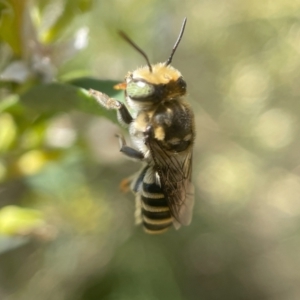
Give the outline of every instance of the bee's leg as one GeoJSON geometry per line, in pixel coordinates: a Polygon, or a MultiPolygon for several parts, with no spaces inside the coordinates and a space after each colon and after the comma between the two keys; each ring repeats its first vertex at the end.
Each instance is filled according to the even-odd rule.
{"type": "Polygon", "coordinates": [[[121,135],[115,135],[119,138],[120,148],[120,152],[121,152],[128,157],[134,159],[139,160],[143,160],[144,158],[144,154],[141,152],[137,150],[126,145],[126,142],[123,136],[121,135]]]}
{"type": "Polygon", "coordinates": [[[142,167],[142,169],[130,176],[122,180],[120,184],[120,188],[122,192],[127,192],[130,190],[134,193],[141,191],[143,183],[143,180],[147,171],[149,167],[148,165],[142,167]]]}
{"type": "Polygon", "coordinates": [[[130,191],[130,187],[132,180],[132,178],[130,177],[126,177],[128,178],[125,178],[121,181],[119,186],[120,190],[124,193],[128,193],[126,192],[130,191]]]}
{"type": "Polygon", "coordinates": [[[111,98],[107,95],[101,92],[91,89],[90,88],[89,93],[89,94],[93,96],[97,101],[100,105],[107,109],[112,109],[117,110],[118,118],[118,120],[122,123],[126,124],[130,124],[133,120],[133,119],[126,106],[122,103],[115,99],[111,98]]]}
{"type": "Polygon", "coordinates": [[[121,106],[120,107],[117,112],[118,119],[120,123],[127,125],[131,123],[133,120],[133,119],[130,113],[127,108],[124,104],[119,102],[121,106]]]}
{"type": "Polygon", "coordinates": [[[153,138],[153,126],[149,125],[146,127],[146,131],[144,133],[144,143],[147,145],[149,145],[149,141],[152,136],[153,138]]]}

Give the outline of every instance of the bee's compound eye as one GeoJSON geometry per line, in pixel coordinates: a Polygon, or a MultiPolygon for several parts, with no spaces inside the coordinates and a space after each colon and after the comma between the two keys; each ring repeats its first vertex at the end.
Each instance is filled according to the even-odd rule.
{"type": "Polygon", "coordinates": [[[180,89],[185,90],[186,90],[187,85],[185,81],[182,77],[179,77],[177,81],[178,85],[180,88],[180,89]]]}
{"type": "Polygon", "coordinates": [[[139,80],[140,81],[132,81],[127,84],[127,89],[126,87],[127,95],[131,98],[137,100],[142,100],[149,97],[153,95],[155,91],[155,89],[153,85],[143,81],[139,80]]]}

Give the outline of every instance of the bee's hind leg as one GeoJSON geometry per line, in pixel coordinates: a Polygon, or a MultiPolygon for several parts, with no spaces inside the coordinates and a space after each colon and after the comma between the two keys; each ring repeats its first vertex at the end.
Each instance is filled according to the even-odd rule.
{"type": "Polygon", "coordinates": [[[141,152],[135,149],[128,146],[127,145],[125,140],[123,136],[121,135],[117,135],[115,136],[119,138],[120,148],[120,152],[121,152],[128,157],[132,159],[139,160],[143,160],[144,158],[144,154],[141,152]]]}
{"type": "Polygon", "coordinates": [[[119,186],[120,190],[124,193],[126,193],[130,191],[130,187],[132,180],[132,176],[125,178],[121,181],[119,186]]]}

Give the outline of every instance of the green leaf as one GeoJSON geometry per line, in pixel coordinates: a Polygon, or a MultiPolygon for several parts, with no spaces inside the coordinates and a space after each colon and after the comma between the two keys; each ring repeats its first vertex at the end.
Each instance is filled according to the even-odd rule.
{"type": "Polygon", "coordinates": [[[63,31],[67,29],[78,14],[83,13],[84,13],[90,10],[92,6],[92,1],[90,0],[67,0],[64,5],[64,9],[61,15],[58,16],[53,26],[44,35],[44,40],[46,43],[50,43],[57,39],[63,31]]]}
{"type": "Polygon", "coordinates": [[[75,86],[87,89],[93,89],[99,91],[108,95],[111,97],[116,99],[122,102],[124,102],[124,92],[114,89],[115,85],[120,83],[119,81],[105,80],[99,80],[94,78],[86,77],[82,77],[82,78],[71,80],[73,81],[67,82],[75,86]]]}
{"type": "Polygon", "coordinates": [[[12,250],[21,246],[25,244],[29,241],[29,238],[27,237],[21,237],[17,236],[13,237],[9,236],[0,236],[0,254],[2,254],[8,251],[12,250]]]}
{"type": "Polygon", "coordinates": [[[0,38],[9,44],[13,50],[15,54],[20,55],[22,46],[21,37],[22,24],[24,15],[24,10],[28,4],[26,0],[21,1],[19,0],[9,0],[1,2],[0,11],[0,38]]]}
{"type": "Polygon", "coordinates": [[[11,114],[7,113],[4,113],[0,114],[0,153],[4,153],[8,151],[12,146],[14,142],[17,137],[18,131],[17,124],[16,124],[14,119],[11,114]]]}
{"type": "Polygon", "coordinates": [[[119,99],[122,99],[122,92],[113,90],[113,85],[117,82],[109,81],[102,81],[90,79],[83,79],[81,80],[73,81],[73,85],[70,84],[54,83],[36,86],[24,94],[20,96],[21,103],[23,104],[29,109],[39,113],[46,113],[69,112],[74,110],[78,110],[82,112],[104,116],[117,123],[116,112],[111,110],[109,111],[98,104],[94,97],[90,96],[87,90],[81,87],[75,86],[75,84],[90,88],[96,89],[108,94],[112,97],[119,99]]]}
{"type": "Polygon", "coordinates": [[[10,111],[15,108],[19,106],[19,99],[17,95],[11,95],[6,98],[2,100],[1,99],[0,106],[0,113],[7,112],[5,111],[10,111]]]}

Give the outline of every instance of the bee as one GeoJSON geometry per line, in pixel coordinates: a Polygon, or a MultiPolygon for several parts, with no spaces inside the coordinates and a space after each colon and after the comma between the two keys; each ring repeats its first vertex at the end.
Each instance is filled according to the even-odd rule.
{"type": "Polygon", "coordinates": [[[170,65],[174,54],[182,38],[186,24],[185,18],[176,42],[167,61],[162,63],[150,64],[148,57],[124,32],[119,32],[122,37],[145,58],[147,65],[127,74],[124,83],[119,84],[116,88],[125,90],[126,105],[98,91],[90,90],[89,92],[103,108],[116,110],[119,122],[128,127],[133,147],[128,146],[123,136],[119,134],[120,151],[129,158],[143,162],[143,168],[136,174],[124,180],[121,185],[124,189],[128,188],[135,194],[136,204],[136,222],[143,224],[144,230],[148,233],[155,234],[164,233],[172,224],[177,229],[182,225],[189,225],[191,221],[194,202],[194,188],[191,181],[192,171],[192,153],[195,136],[194,115],[192,109],[185,100],[187,86],[180,72],[170,65]]]}

